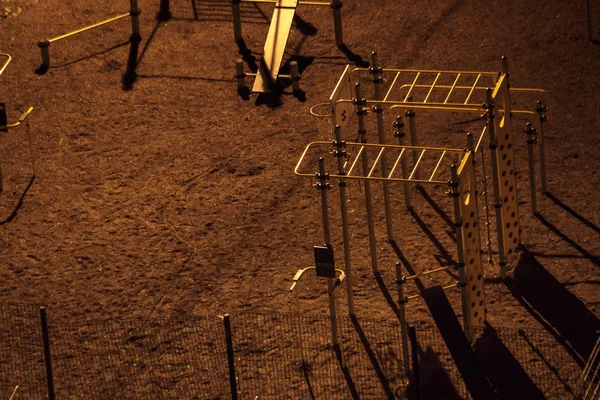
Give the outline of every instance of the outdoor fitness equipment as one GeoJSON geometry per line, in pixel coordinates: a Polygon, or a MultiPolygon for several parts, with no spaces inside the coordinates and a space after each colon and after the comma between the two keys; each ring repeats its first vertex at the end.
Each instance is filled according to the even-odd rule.
{"type": "MultiPolygon", "coordinates": [[[[548,118],[546,92],[540,89],[510,87],[507,58],[503,56],[501,72],[448,71],[436,70],[384,69],[377,62],[377,53],[372,53],[372,68],[351,68],[347,66],[330,97],[333,125],[345,128],[353,112],[357,115],[359,141],[366,143],[365,117],[370,106],[377,118],[378,141],[383,144],[388,136],[394,136],[402,146],[405,142],[403,117],[408,120],[411,146],[419,146],[415,113],[419,110],[432,112],[469,113],[481,117],[485,125],[478,143],[482,141],[484,134],[488,137],[494,187],[494,203],[498,236],[499,262],[501,278],[506,276],[507,258],[514,253],[520,241],[520,232],[515,179],[512,119],[525,116],[531,120],[526,128],[529,158],[529,172],[532,210],[536,214],[537,208],[534,151],[534,145],[539,144],[541,184],[542,192],[547,192],[544,130],[544,125],[548,118]],[[534,110],[511,109],[511,93],[527,93],[542,96],[546,101],[538,101],[534,110]],[[359,80],[358,73],[369,73],[373,83],[374,99],[363,99],[360,83],[352,87],[352,82],[359,80]],[[384,74],[394,77],[384,93],[384,74]]],[[[388,182],[383,181],[388,240],[393,240],[393,233],[388,182]]],[[[387,159],[383,155],[380,159],[382,175],[387,171],[387,159]]],[[[419,153],[415,148],[412,152],[412,162],[415,166],[419,161],[419,153]]],[[[365,181],[365,200],[370,204],[370,189],[365,181]]],[[[406,207],[411,207],[410,193],[405,186],[406,207]]],[[[415,178],[420,179],[420,173],[417,169],[415,178]]],[[[378,267],[373,256],[374,270],[378,267]]],[[[370,228],[370,236],[374,235],[370,228]]]]}
{"type": "MultiPolygon", "coordinates": [[[[454,202],[455,222],[457,241],[458,260],[455,266],[459,276],[459,281],[444,288],[460,287],[461,292],[464,333],[470,339],[473,326],[482,328],[485,317],[485,310],[483,286],[483,269],[481,260],[479,218],[475,184],[474,156],[476,149],[473,145],[473,138],[469,134],[467,149],[398,145],[376,144],[344,142],[341,138],[341,126],[335,128],[336,138],[331,152],[331,142],[320,141],[310,143],[303,152],[295,168],[295,174],[302,177],[314,178],[315,174],[306,172],[309,163],[319,155],[319,171],[316,175],[318,181],[317,188],[321,190],[323,223],[326,241],[329,244],[329,221],[326,194],[326,190],[330,187],[326,180],[337,179],[340,193],[340,199],[346,280],[349,314],[355,315],[353,296],[353,285],[346,189],[348,181],[355,180],[366,182],[377,181],[393,183],[432,185],[448,184],[454,202]],[[418,162],[410,169],[405,167],[408,154],[415,151],[419,153],[419,161],[427,154],[434,154],[437,161],[427,178],[417,178],[417,171],[424,168],[418,162]],[[450,166],[450,180],[439,177],[443,160],[448,160],[452,156],[459,157],[459,164],[450,166]],[[337,174],[327,174],[324,165],[324,157],[330,153],[337,164],[337,174]],[[395,159],[391,169],[380,175],[376,173],[381,167],[380,161],[386,155],[395,159]],[[368,162],[367,155],[369,151],[377,154],[374,162],[368,162]],[[361,167],[356,167],[361,159],[361,167]]],[[[408,371],[408,344],[404,303],[418,295],[404,297],[403,283],[416,278],[449,269],[449,267],[439,268],[408,277],[403,277],[399,265],[396,267],[399,298],[401,310],[402,339],[405,365],[408,371]]],[[[333,248],[328,244],[331,254],[333,259],[333,248]]],[[[371,205],[367,200],[367,209],[371,209],[371,205]]]]}
{"type": "MultiPolygon", "coordinates": [[[[0,132],[8,132],[9,129],[15,128],[25,122],[30,114],[33,110],[33,107],[31,107],[25,112],[20,117],[17,122],[10,124],[8,122],[6,107],[6,103],[0,102],[0,132]]],[[[0,53],[0,57],[2,57],[6,59],[4,63],[0,69],[0,76],[2,74],[12,59],[11,55],[4,53],[0,53]]],[[[30,131],[28,137],[29,138],[30,152],[32,164],[33,177],[36,175],[35,167],[35,163],[32,144],[31,140],[31,136],[30,131]]],[[[2,192],[4,188],[3,185],[3,176],[1,162],[0,165],[0,192],[2,192]]],[[[29,131],[29,125],[29,124],[27,121],[27,127],[29,131]]]]}
{"type": "MultiPolygon", "coordinates": [[[[50,54],[49,52],[50,44],[84,32],[93,29],[100,27],[109,23],[114,22],[127,17],[131,17],[132,33],[130,37],[130,42],[137,44],[141,41],[139,17],[141,12],[138,6],[138,0],[130,0],[130,11],[127,13],[118,15],[103,21],[79,29],[56,37],[38,42],[38,46],[41,50],[42,66],[41,68],[47,70],[50,66],[50,54]]],[[[135,71],[135,65],[128,65],[128,71],[135,71]]],[[[132,57],[130,57],[130,64],[135,64],[135,60],[131,61],[132,57]]]]}
{"type": "Polygon", "coordinates": [[[333,0],[329,3],[318,1],[294,0],[231,0],[234,26],[234,36],[237,43],[243,42],[241,19],[241,3],[274,3],[275,7],[267,37],[265,42],[263,55],[260,62],[258,73],[245,74],[242,60],[236,60],[236,77],[238,84],[238,89],[246,87],[245,76],[256,76],[251,92],[266,93],[271,92],[272,87],[278,78],[291,78],[294,91],[299,91],[299,75],[296,63],[290,63],[291,75],[280,75],[279,71],[295,14],[298,5],[330,6],[333,10],[336,44],[339,47],[343,45],[343,38],[341,16],[342,0],[333,0]]]}

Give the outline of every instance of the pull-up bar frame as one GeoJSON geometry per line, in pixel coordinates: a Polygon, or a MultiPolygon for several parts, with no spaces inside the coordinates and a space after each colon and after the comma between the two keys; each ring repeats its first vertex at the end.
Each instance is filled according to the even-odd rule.
{"type": "Polygon", "coordinates": [[[48,39],[40,41],[37,44],[41,51],[42,65],[45,68],[49,68],[51,62],[49,48],[52,43],[65,39],[70,37],[105,25],[122,19],[127,17],[131,17],[132,33],[130,40],[139,42],[141,40],[139,16],[141,12],[138,5],[138,0],[130,0],[130,11],[127,13],[121,14],[105,20],[79,29],[48,39]]]}

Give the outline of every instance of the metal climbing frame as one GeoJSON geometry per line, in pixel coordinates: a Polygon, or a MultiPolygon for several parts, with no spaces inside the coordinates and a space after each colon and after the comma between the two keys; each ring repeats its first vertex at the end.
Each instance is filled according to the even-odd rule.
{"type": "MultiPolygon", "coordinates": [[[[318,188],[329,188],[329,184],[324,183],[326,179],[337,179],[340,192],[340,204],[341,210],[347,296],[350,315],[355,315],[353,296],[353,281],[350,251],[350,237],[345,187],[349,181],[378,182],[430,185],[448,184],[453,195],[457,234],[458,261],[456,267],[459,274],[459,282],[445,288],[458,286],[461,290],[464,328],[467,337],[471,337],[472,326],[482,326],[485,318],[485,307],[483,291],[483,271],[481,259],[479,220],[477,201],[475,194],[475,176],[473,160],[474,148],[470,138],[467,150],[450,148],[359,143],[347,143],[341,140],[341,127],[336,126],[336,139],[331,152],[331,142],[322,141],[310,143],[303,152],[295,168],[295,175],[314,179],[315,174],[308,171],[318,158],[319,172],[315,175],[319,180],[318,188]],[[334,168],[338,171],[333,174],[325,172],[324,160],[330,153],[333,157],[334,168]],[[412,168],[408,169],[404,160],[415,150],[419,155],[418,160],[412,168]],[[392,167],[383,174],[380,160],[385,156],[392,161],[392,167]],[[452,165],[449,171],[442,167],[444,161],[449,162],[458,157],[460,161],[458,166],[452,165]],[[364,163],[366,153],[376,154],[373,162],[364,163]],[[430,163],[423,162],[428,154],[430,163]],[[417,178],[417,171],[421,172],[422,177],[417,178]]],[[[404,296],[402,283],[415,277],[403,277],[397,265],[398,299],[404,312],[404,304],[410,299],[404,296]]],[[[406,336],[406,319],[403,312],[401,320],[404,361],[408,371],[408,344],[406,336]]],[[[328,211],[325,200],[322,212],[327,241],[329,239],[329,222],[328,211]]],[[[372,240],[372,209],[368,216],[370,236],[372,240]]],[[[377,259],[376,249],[371,242],[371,257],[377,259]]],[[[429,274],[449,269],[444,267],[422,273],[429,274]]],[[[371,202],[367,199],[367,210],[371,209],[371,202]]]]}
{"type": "MultiPolygon", "coordinates": [[[[410,133],[410,145],[419,146],[416,121],[416,111],[425,110],[436,112],[470,113],[488,120],[482,133],[488,135],[493,169],[494,188],[501,276],[506,277],[507,257],[513,254],[519,242],[519,233],[514,159],[512,119],[519,117],[531,118],[532,124],[527,127],[529,154],[529,173],[532,210],[537,213],[535,169],[533,145],[539,144],[541,185],[543,193],[547,191],[543,129],[549,115],[547,108],[547,93],[541,89],[513,88],[508,84],[508,61],[503,57],[502,72],[452,71],[436,70],[384,69],[379,66],[376,53],[372,53],[372,68],[351,68],[347,65],[330,98],[333,123],[343,128],[347,126],[350,116],[355,112],[358,120],[358,135],[361,142],[366,142],[365,115],[369,106],[377,116],[378,141],[383,144],[386,136],[394,135],[402,145],[405,140],[403,117],[407,119],[410,133]],[[537,102],[534,110],[511,108],[511,93],[527,93],[537,95],[545,99],[537,102]],[[374,85],[374,99],[363,99],[360,83],[351,84],[367,71],[374,85]],[[388,86],[384,89],[384,76],[390,77],[388,86]],[[491,136],[497,131],[501,131],[502,135],[491,136]],[[387,116],[387,125],[383,117],[384,111],[387,116]]],[[[389,196],[384,187],[384,195],[388,225],[388,239],[392,240],[391,216],[388,210],[389,196]]],[[[417,164],[419,155],[418,151],[412,150],[412,163],[417,164]]],[[[406,203],[410,208],[410,193],[405,189],[406,203]]],[[[381,158],[382,164],[387,160],[381,158]]],[[[420,178],[418,170],[416,177],[420,178]]]]}

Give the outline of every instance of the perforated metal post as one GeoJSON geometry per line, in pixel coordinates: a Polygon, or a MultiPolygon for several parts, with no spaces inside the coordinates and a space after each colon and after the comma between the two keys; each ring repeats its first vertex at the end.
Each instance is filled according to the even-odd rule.
{"type": "MultiPolygon", "coordinates": [[[[374,273],[378,273],[378,267],[376,243],[373,212],[371,187],[369,180],[364,180],[363,183],[365,194],[365,200],[368,226],[370,249],[372,269],[374,273]]],[[[366,110],[364,109],[365,101],[362,97],[361,85],[357,83],[355,86],[355,109],[358,119],[358,141],[361,143],[367,143],[366,135],[365,118],[366,110]]],[[[366,176],[369,170],[368,152],[366,147],[362,149],[361,158],[363,172],[366,176]]]]}
{"type": "MultiPolygon", "coordinates": [[[[405,146],[406,141],[405,138],[405,126],[403,121],[402,116],[397,116],[393,124],[394,128],[394,132],[393,134],[398,140],[400,146],[405,146]]],[[[406,207],[410,210],[412,207],[412,203],[411,199],[410,186],[409,182],[404,182],[403,185],[406,207]]],[[[408,179],[409,175],[408,170],[408,162],[407,157],[403,156],[401,162],[402,171],[402,175],[404,179],[408,179]]]]}
{"type": "MultiPolygon", "coordinates": [[[[372,52],[372,65],[369,69],[369,71],[372,76],[375,97],[375,101],[379,101],[383,100],[383,94],[382,87],[383,83],[382,68],[379,66],[376,52],[372,52]]],[[[383,181],[384,202],[386,218],[387,236],[389,241],[393,240],[393,225],[391,207],[389,182],[383,181]]],[[[376,116],[378,129],[378,140],[380,144],[385,144],[385,126],[383,116],[383,106],[376,103],[372,109],[376,116]]],[[[388,172],[386,159],[385,155],[381,155],[380,159],[381,173],[382,177],[386,177],[388,172]]]]}
{"type": "MultiPolygon", "coordinates": [[[[353,285],[350,246],[350,240],[347,203],[346,188],[347,184],[346,180],[340,179],[338,182],[340,194],[340,206],[342,217],[342,221],[344,252],[347,283],[347,291],[349,314],[354,317],[355,314],[353,296],[353,285]]],[[[341,128],[338,124],[335,128],[335,137],[333,154],[337,157],[338,169],[338,175],[343,176],[345,175],[345,170],[344,163],[347,154],[345,150],[345,141],[342,140],[341,132],[341,128]]]]}
{"type": "Polygon", "coordinates": [[[335,33],[336,45],[339,47],[343,45],[342,17],[341,15],[342,1],[340,0],[331,0],[331,6],[333,10],[334,25],[335,33]]]}
{"type": "Polygon", "coordinates": [[[465,334],[470,341],[471,339],[471,327],[469,307],[470,302],[466,279],[465,266],[465,258],[462,231],[462,218],[460,204],[461,199],[460,198],[461,194],[459,188],[459,179],[456,165],[451,165],[451,181],[449,181],[450,192],[453,199],[455,218],[455,225],[458,259],[456,267],[459,277],[459,281],[458,285],[461,291],[461,296],[464,330],[465,334]]]}
{"type": "Polygon", "coordinates": [[[486,90],[486,103],[484,106],[486,109],[487,125],[489,137],[489,145],[492,161],[492,172],[494,188],[494,205],[496,218],[498,245],[500,276],[502,279],[506,279],[506,268],[507,264],[504,239],[502,232],[503,226],[503,220],[501,211],[502,203],[500,196],[500,183],[498,175],[497,148],[497,138],[495,130],[495,106],[492,97],[492,89],[488,88],[486,90]]]}
{"type": "Polygon", "coordinates": [[[406,304],[408,301],[404,294],[404,284],[406,283],[406,279],[402,273],[402,266],[401,262],[396,262],[396,280],[398,295],[398,302],[400,313],[400,322],[402,346],[404,367],[407,375],[409,375],[410,369],[410,365],[408,341],[406,317],[406,304]]]}
{"type": "Polygon", "coordinates": [[[235,77],[237,81],[237,85],[238,89],[241,89],[246,87],[246,83],[245,79],[246,75],[244,69],[244,64],[243,60],[239,59],[237,60],[236,61],[236,73],[235,77]]]}
{"type": "Polygon", "coordinates": [[[299,92],[300,90],[300,76],[298,67],[298,63],[296,61],[292,61],[291,63],[290,61],[290,71],[291,75],[292,87],[294,92],[299,92]]]}
{"type": "Polygon", "coordinates": [[[548,191],[546,168],[546,153],[545,148],[544,125],[548,121],[547,114],[547,108],[542,101],[537,101],[536,107],[536,111],[538,115],[539,123],[538,141],[539,145],[540,166],[541,184],[541,189],[542,193],[547,193],[548,191]]]}
{"type": "Polygon", "coordinates": [[[241,15],[241,8],[240,6],[241,0],[231,0],[233,17],[234,31],[234,37],[236,41],[241,41],[243,38],[242,34],[241,15]]]}
{"type": "Polygon", "coordinates": [[[532,213],[535,214],[537,213],[536,181],[535,172],[534,147],[537,141],[536,138],[536,130],[529,121],[526,126],[525,132],[527,136],[528,157],[529,165],[530,194],[531,198],[532,213]]]}
{"type": "MultiPolygon", "coordinates": [[[[316,187],[320,192],[321,198],[323,231],[325,246],[331,247],[330,231],[330,227],[328,209],[328,203],[327,192],[330,188],[330,184],[328,182],[329,176],[325,171],[324,160],[321,156],[319,159],[319,172],[315,175],[318,181],[316,187]]],[[[332,343],[335,345],[339,345],[337,325],[337,309],[334,289],[335,285],[333,278],[328,278],[329,307],[330,315],[330,321],[332,336],[332,343]]]]}

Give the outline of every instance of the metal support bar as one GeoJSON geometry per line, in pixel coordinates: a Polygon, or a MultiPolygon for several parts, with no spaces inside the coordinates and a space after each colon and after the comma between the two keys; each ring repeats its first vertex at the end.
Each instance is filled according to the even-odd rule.
{"type": "MultiPolygon", "coordinates": [[[[319,171],[317,175],[318,182],[316,186],[320,191],[321,199],[322,212],[323,234],[325,246],[331,247],[330,230],[327,191],[330,187],[329,181],[329,176],[325,171],[324,160],[321,156],[319,159],[319,171]]],[[[330,320],[332,338],[332,342],[335,346],[339,345],[337,325],[337,312],[336,301],[334,292],[335,284],[333,278],[328,278],[328,284],[330,320]]]]}
{"type": "MultiPolygon", "coordinates": [[[[340,194],[340,206],[342,217],[343,241],[346,273],[347,279],[347,292],[349,313],[352,317],[355,315],[353,295],[351,256],[350,251],[350,240],[347,202],[346,189],[347,183],[345,179],[340,179],[338,182],[340,194]]],[[[335,127],[335,148],[334,153],[337,158],[338,168],[338,175],[343,176],[345,175],[344,166],[344,158],[346,157],[346,153],[344,149],[346,143],[342,141],[341,128],[339,125],[335,127]]]]}
{"type": "Polygon", "coordinates": [[[401,336],[402,346],[403,360],[405,371],[408,377],[410,371],[410,367],[408,343],[407,329],[408,327],[406,321],[406,301],[404,294],[404,283],[406,282],[402,274],[402,266],[401,262],[396,262],[396,279],[398,295],[398,302],[400,313],[399,317],[400,321],[401,336]]]}
{"type": "MultiPolygon", "coordinates": [[[[398,138],[399,144],[401,146],[405,146],[405,133],[404,128],[405,126],[401,116],[397,116],[394,122],[394,136],[398,138]]],[[[403,188],[406,206],[408,209],[412,209],[411,195],[410,190],[410,186],[408,182],[403,182],[403,188]]],[[[402,157],[402,173],[403,179],[408,179],[408,161],[406,157],[402,157]]],[[[401,151],[404,152],[405,148],[401,151]]]]}
{"type": "MultiPolygon", "coordinates": [[[[369,235],[369,243],[372,269],[373,273],[378,273],[378,266],[376,242],[374,223],[371,186],[369,181],[365,180],[363,184],[365,195],[365,201],[369,235]]],[[[359,127],[358,136],[360,143],[367,143],[364,116],[364,110],[361,102],[357,101],[354,108],[358,118],[359,127]]],[[[363,174],[365,174],[369,167],[369,158],[368,153],[365,147],[361,147],[360,154],[357,154],[355,162],[360,158],[362,162],[362,166],[363,174]]],[[[360,83],[355,85],[355,93],[356,99],[360,100],[362,96],[360,83]]],[[[354,167],[354,163],[348,173],[349,175],[354,167]]]]}
{"type": "Polygon", "coordinates": [[[137,0],[130,0],[132,11],[135,5],[135,16],[133,11],[113,17],[103,21],[79,29],[56,37],[38,42],[37,44],[41,51],[42,65],[47,68],[50,64],[49,47],[51,43],[68,38],[69,37],[101,26],[130,16],[132,17],[132,29],[133,33],[139,35],[139,15],[140,11],[137,7],[137,0]]]}
{"type": "Polygon", "coordinates": [[[478,74],[474,83],[473,84],[471,89],[464,103],[463,104],[467,105],[471,97],[477,86],[477,84],[481,76],[481,74],[478,74]]]}
{"type": "MultiPolygon", "coordinates": [[[[413,170],[410,176],[409,175],[409,179],[412,179],[415,174],[418,170],[418,167],[426,151],[426,149],[422,149],[417,161],[416,162],[413,168],[413,170]]],[[[429,179],[430,181],[432,180],[430,179],[429,179]]]]}
{"type": "MultiPolygon", "coordinates": [[[[405,117],[407,117],[409,122],[409,126],[411,139],[411,146],[418,146],[418,142],[416,122],[416,113],[412,110],[406,110],[405,113],[405,117]]],[[[412,155],[413,153],[413,162],[416,164],[418,160],[419,154],[418,150],[413,150],[412,155]]],[[[420,181],[421,175],[418,169],[415,174],[415,178],[420,181]]]]}
{"type": "Polygon", "coordinates": [[[448,94],[443,103],[446,104],[450,98],[461,76],[461,73],[460,73],[456,76],[455,80],[452,85],[448,94]]]}
{"type": "Polygon", "coordinates": [[[234,31],[234,37],[236,41],[240,41],[243,39],[241,21],[241,9],[240,5],[241,1],[239,0],[231,0],[232,8],[233,19],[234,31]]]}
{"type": "Polygon", "coordinates": [[[292,83],[292,87],[294,92],[299,92],[300,90],[300,76],[298,67],[298,63],[296,61],[292,61],[291,63],[290,61],[290,71],[292,83]]]}
{"type": "Polygon", "coordinates": [[[430,274],[440,272],[449,269],[449,267],[440,267],[434,269],[408,276],[405,277],[405,280],[414,280],[419,278],[423,276],[426,276],[430,274]]]}
{"type": "Polygon", "coordinates": [[[530,191],[531,201],[532,213],[537,215],[537,208],[536,185],[535,169],[534,150],[534,145],[537,141],[536,136],[536,131],[532,124],[528,122],[526,126],[525,132],[527,136],[527,141],[529,168],[530,191]]]}
{"type": "MultiPolygon", "coordinates": [[[[378,62],[377,53],[372,51],[372,61],[370,71],[372,75],[374,90],[375,100],[379,101],[383,100],[383,91],[382,93],[383,79],[381,69],[378,62]]],[[[385,181],[383,182],[384,202],[386,218],[387,237],[389,241],[393,240],[393,225],[389,183],[385,181]]],[[[378,130],[378,140],[380,144],[385,144],[385,125],[383,117],[383,107],[379,104],[373,105],[373,110],[376,115],[378,130]]],[[[380,160],[382,178],[387,175],[387,164],[385,155],[382,154],[380,160]]]]}
{"type": "MultiPolygon", "coordinates": [[[[336,46],[341,47],[343,44],[342,18],[341,16],[342,0],[332,0],[330,4],[333,11],[334,26],[335,34],[336,46]]],[[[302,4],[302,2],[299,3],[302,4]]]]}
{"type": "Polygon", "coordinates": [[[140,26],[139,15],[140,17],[141,12],[138,4],[138,0],[130,0],[130,12],[132,28],[132,39],[134,38],[141,39],[140,26]]]}
{"type": "Polygon", "coordinates": [[[246,75],[244,69],[244,63],[242,59],[238,59],[235,63],[236,63],[236,73],[235,77],[237,81],[237,85],[238,89],[241,89],[246,87],[246,83],[245,79],[246,75]]]}
{"type": "Polygon", "coordinates": [[[548,189],[546,169],[546,158],[544,130],[544,124],[548,121],[547,112],[547,107],[542,101],[538,101],[536,105],[536,112],[538,115],[539,122],[538,143],[539,143],[540,161],[541,189],[542,193],[547,193],[548,189]]]}

